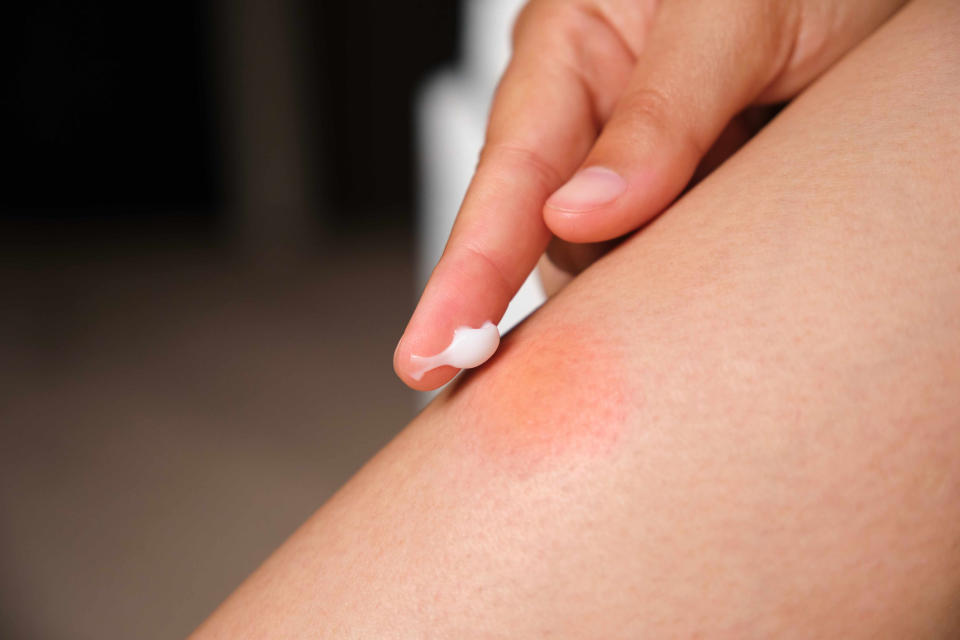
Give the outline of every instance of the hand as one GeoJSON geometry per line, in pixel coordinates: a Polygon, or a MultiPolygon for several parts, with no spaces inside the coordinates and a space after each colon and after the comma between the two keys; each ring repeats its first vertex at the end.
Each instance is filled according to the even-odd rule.
{"type": "MultiPolygon", "coordinates": [[[[750,105],[780,102],[792,97],[896,11],[906,0],[662,0],[532,0],[520,15],[514,30],[514,53],[495,96],[483,152],[445,250],[428,283],[393,357],[396,373],[412,388],[428,390],[446,383],[457,369],[440,366],[414,381],[410,357],[436,355],[449,344],[455,328],[497,321],[554,236],[573,244],[609,241],[637,228],[663,210],[686,187],[700,161],[735,116],[750,105]]],[[[598,253],[586,247],[584,261],[598,253]]]]}
{"type": "MultiPolygon", "coordinates": [[[[585,243],[569,242],[554,235],[537,266],[538,275],[547,297],[551,297],[591,264],[621,243],[635,229],[630,229],[626,235],[608,241],[585,243]]],[[[725,128],[699,162],[683,192],[691,189],[743,146],[781,110],[781,105],[751,107],[738,114],[725,128]]]]}

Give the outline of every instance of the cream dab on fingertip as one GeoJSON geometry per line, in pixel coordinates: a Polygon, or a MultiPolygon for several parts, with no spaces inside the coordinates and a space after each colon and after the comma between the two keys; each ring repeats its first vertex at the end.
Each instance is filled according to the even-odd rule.
{"type": "Polygon", "coordinates": [[[411,363],[416,367],[410,376],[415,380],[419,381],[429,371],[442,366],[451,366],[461,369],[474,368],[484,363],[496,352],[500,341],[500,336],[497,326],[488,321],[478,328],[472,328],[468,326],[462,326],[456,329],[449,345],[441,352],[432,356],[422,356],[414,355],[410,356],[411,363]]]}

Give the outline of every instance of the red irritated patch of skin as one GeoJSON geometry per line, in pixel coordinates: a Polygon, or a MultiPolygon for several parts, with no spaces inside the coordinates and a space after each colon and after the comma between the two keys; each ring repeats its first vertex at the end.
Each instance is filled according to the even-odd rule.
{"type": "Polygon", "coordinates": [[[542,324],[536,328],[526,325],[506,337],[494,358],[484,367],[465,376],[453,390],[450,399],[460,437],[467,447],[486,459],[522,472],[533,471],[553,463],[566,464],[580,458],[593,458],[610,453],[624,431],[627,420],[637,403],[637,395],[626,388],[621,347],[615,340],[579,325],[553,326],[545,329],[542,324]]]}

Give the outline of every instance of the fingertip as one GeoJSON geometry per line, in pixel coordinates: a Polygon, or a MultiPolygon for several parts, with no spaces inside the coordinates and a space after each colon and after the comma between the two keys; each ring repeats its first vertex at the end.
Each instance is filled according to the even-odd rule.
{"type": "MultiPolygon", "coordinates": [[[[506,279],[498,265],[502,260],[480,252],[461,240],[452,242],[434,271],[394,353],[393,363],[395,372],[410,388],[423,391],[433,390],[447,383],[459,372],[458,368],[444,364],[425,371],[421,379],[413,377],[424,365],[413,362],[412,357],[433,358],[449,347],[456,331],[465,328],[480,329],[488,322],[497,325],[519,285],[506,279]]],[[[526,251],[542,253],[546,246],[545,239],[542,244],[532,244],[526,251]]]]}
{"type": "Polygon", "coordinates": [[[442,386],[454,378],[460,370],[450,366],[441,366],[424,372],[417,378],[412,361],[414,350],[409,345],[413,342],[406,340],[406,333],[398,344],[393,356],[393,367],[396,374],[409,388],[419,391],[432,391],[442,386]]]}
{"type": "MultiPolygon", "coordinates": [[[[685,183],[686,178],[677,174],[670,166],[650,166],[650,161],[646,161],[642,168],[629,171],[603,169],[623,178],[623,191],[607,202],[589,209],[558,206],[558,202],[569,204],[569,197],[551,197],[544,206],[542,214],[545,224],[554,235],[570,243],[592,243],[609,241],[636,230],[667,207],[685,183]]],[[[594,172],[595,178],[601,174],[594,172]]],[[[556,195],[565,189],[566,185],[556,195]]]]}
{"type": "Polygon", "coordinates": [[[590,220],[584,220],[582,215],[545,208],[543,212],[545,223],[555,236],[569,243],[585,243],[601,241],[613,236],[607,236],[604,231],[608,225],[604,221],[598,220],[598,216],[590,216],[590,220]]]}
{"type": "Polygon", "coordinates": [[[590,166],[579,171],[568,181],[548,198],[545,206],[556,211],[571,213],[586,213],[613,204],[627,191],[628,185],[626,180],[616,171],[604,166],[590,166]]]}
{"type": "Polygon", "coordinates": [[[614,239],[634,229],[648,217],[634,206],[626,202],[619,201],[613,205],[602,207],[586,213],[579,213],[559,210],[551,207],[545,207],[543,211],[544,222],[554,235],[564,241],[576,244],[602,242],[614,239]]]}
{"type": "Polygon", "coordinates": [[[637,178],[620,169],[614,168],[616,164],[592,163],[587,167],[580,170],[563,186],[548,199],[543,208],[543,220],[555,236],[572,243],[596,242],[611,239],[623,233],[623,229],[631,224],[633,207],[628,204],[635,199],[635,194],[639,187],[637,178]]]}

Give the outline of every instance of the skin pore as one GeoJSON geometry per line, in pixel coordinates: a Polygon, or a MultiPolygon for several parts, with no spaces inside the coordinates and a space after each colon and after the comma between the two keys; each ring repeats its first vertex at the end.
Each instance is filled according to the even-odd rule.
{"type": "Polygon", "coordinates": [[[952,0],[919,0],[912,3],[780,114],[758,137],[650,225],[581,274],[504,342],[496,357],[443,394],[278,550],[194,635],[198,638],[941,638],[960,633],[960,258],[960,182],[957,178],[960,108],[960,12],[952,0]]]}

